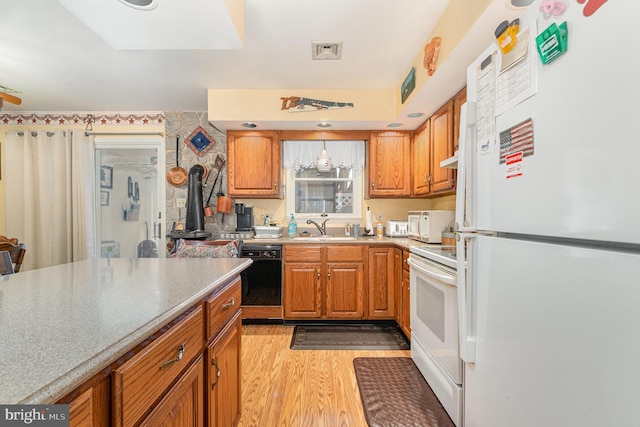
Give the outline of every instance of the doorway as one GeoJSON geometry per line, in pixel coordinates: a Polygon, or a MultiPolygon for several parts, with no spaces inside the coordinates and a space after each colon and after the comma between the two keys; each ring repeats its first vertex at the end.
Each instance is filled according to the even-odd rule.
{"type": "Polygon", "coordinates": [[[166,256],[162,226],[165,214],[165,185],[164,174],[159,172],[165,170],[164,151],[164,138],[130,139],[101,139],[95,138],[96,208],[96,231],[97,253],[103,258],[153,258],[166,256]]]}

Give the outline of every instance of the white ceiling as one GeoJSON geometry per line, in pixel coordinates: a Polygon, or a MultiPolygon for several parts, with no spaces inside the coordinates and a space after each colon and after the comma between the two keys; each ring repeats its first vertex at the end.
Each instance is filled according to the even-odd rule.
{"type": "MultiPolygon", "coordinates": [[[[3,112],[174,111],[207,111],[207,88],[222,89],[350,89],[399,87],[408,69],[430,36],[433,27],[450,0],[245,0],[245,23],[244,48],[233,48],[240,38],[229,25],[229,16],[216,11],[223,0],[160,0],[158,8],[146,12],[130,9],[117,0],[0,0],[3,21],[0,27],[0,85],[15,89],[24,102],[19,106],[4,102],[3,112]],[[343,41],[342,60],[311,61],[311,41],[343,41]],[[76,15],[96,28],[96,32],[83,23],[76,15]],[[212,44],[202,42],[209,37],[218,41],[212,44]],[[144,43],[151,43],[152,49],[146,49],[144,43]]],[[[497,17],[479,26],[483,37],[472,37],[453,71],[433,81],[433,88],[416,95],[408,109],[432,111],[453,92],[464,84],[464,67],[490,41],[497,17]]],[[[504,0],[495,0],[497,15],[505,11],[504,0]]],[[[364,125],[345,124],[346,128],[360,128],[364,125]]]]}

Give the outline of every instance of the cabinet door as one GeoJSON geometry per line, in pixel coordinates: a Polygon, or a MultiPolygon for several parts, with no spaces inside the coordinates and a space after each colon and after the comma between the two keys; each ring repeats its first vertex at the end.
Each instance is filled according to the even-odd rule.
{"type": "Polygon", "coordinates": [[[458,150],[459,146],[460,130],[460,115],[461,107],[466,101],[467,97],[466,86],[456,94],[453,99],[454,105],[454,117],[453,137],[454,139],[453,148],[454,154],[458,150]]]}
{"type": "Polygon", "coordinates": [[[431,182],[431,193],[438,193],[447,192],[455,188],[455,184],[453,176],[453,170],[448,168],[440,168],[441,161],[453,156],[453,101],[449,101],[431,117],[431,139],[432,143],[431,182]]]}
{"type": "MultiPolygon", "coordinates": [[[[82,393],[69,402],[69,427],[97,427],[110,425],[110,397],[111,389],[109,380],[103,380],[82,393]]],[[[67,403],[63,401],[59,403],[67,403]]]]}
{"type": "Polygon", "coordinates": [[[322,314],[321,283],[321,263],[285,263],[284,268],[284,318],[320,318],[322,314]]]}
{"type": "Polygon", "coordinates": [[[402,250],[396,248],[393,253],[394,259],[393,263],[394,271],[395,302],[395,320],[399,327],[403,326],[404,315],[403,310],[403,294],[404,296],[403,288],[404,284],[402,274],[403,271],[402,266],[403,259],[402,254],[402,250]]]}
{"type": "Polygon", "coordinates": [[[425,195],[430,192],[430,175],[431,169],[430,165],[431,157],[431,121],[427,120],[415,132],[411,145],[412,148],[411,153],[413,170],[412,183],[412,195],[416,196],[425,195]]]}
{"type": "Polygon", "coordinates": [[[204,370],[202,357],[199,357],[180,378],[176,384],[172,387],[150,414],[140,425],[140,427],[153,427],[157,426],[170,427],[180,427],[189,426],[200,427],[204,426],[203,416],[204,414],[204,370]]]}
{"type": "Polygon", "coordinates": [[[368,299],[368,319],[395,319],[395,300],[394,277],[394,248],[369,248],[369,257],[368,278],[369,282],[368,299]]]}
{"type": "Polygon", "coordinates": [[[241,403],[241,377],[240,373],[241,355],[241,315],[238,311],[235,316],[208,348],[208,376],[207,388],[209,392],[208,403],[208,427],[232,427],[239,420],[241,403]]]}
{"type": "Polygon", "coordinates": [[[410,144],[411,138],[408,132],[390,132],[372,132],[369,142],[369,182],[368,189],[370,197],[382,196],[386,197],[393,196],[410,196],[410,144]]]}
{"type": "Polygon", "coordinates": [[[326,290],[326,317],[332,319],[361,319],[363,316],[363,287],[364,265],[360,263],[345,264],[331,263],[327,265],[326,290]]]}
{"type": "Polygon", "coordinates": [[[409,270],[403,270],[402,274],[403,276],[403,314],[402,329],[405,334],[409,339],[411,338],[410,319],[410,274],[409,270]]]}
{"type": "Polygon", "coordinates": [[[246,132],[242,131],[228,131],[227,138],[227,161],[228,195],[232,197],[277,198],[280,193],[280,179],[281,155],[279,133],[275,131],[246,132]]]}

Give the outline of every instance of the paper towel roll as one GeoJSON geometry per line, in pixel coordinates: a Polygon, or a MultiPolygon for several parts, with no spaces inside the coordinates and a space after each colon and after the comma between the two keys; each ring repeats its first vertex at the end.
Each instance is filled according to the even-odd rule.
{"type": "Polygon", "coordinates": [[[368,236],[374,235],[373,224],[372,217],[372,213],[369,208],[368,208],[366,212],[365,223],[365,235],[370,235],[368,236]]]}

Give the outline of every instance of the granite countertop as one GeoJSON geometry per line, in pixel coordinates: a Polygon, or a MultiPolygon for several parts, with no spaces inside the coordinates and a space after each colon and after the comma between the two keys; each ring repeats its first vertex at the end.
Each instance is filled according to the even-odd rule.
{"type": "Polygon", "coordinates": [[[200,301],[217,287],[249,266],[252,260],[234,258],[210,259],[103,259],[65,264],[6,276],[0,283],[0,398],[0,404],[25,404],[54,403],[180,314],[200,301]]]}

